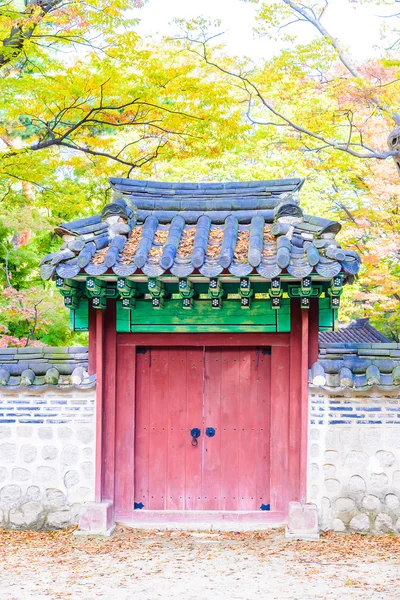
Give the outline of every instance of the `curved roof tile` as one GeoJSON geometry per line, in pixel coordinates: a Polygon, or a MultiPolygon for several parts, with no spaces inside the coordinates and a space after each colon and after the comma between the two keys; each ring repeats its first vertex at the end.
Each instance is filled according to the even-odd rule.
{"type": "Polygon", "coordinates": [[[96,376],[88,376],[88,351],[86,347],[29,347],[25,348],[0,348],[0,389],[12,391],[24,387],[39,389],[44,389],[48,387],[54,387],[62,389],[76,387],[84,389],[95,386],[96,376]]]}
{"type": "Polygon", "coordinates": [[[249,275],[252,271],[269,280],[285,271],[295,278],[305,277],[313,273],[330,279],[340,272],[345,272],[345,280],[351,281],[359,269],[360,260],[354,252],[341,250],[334,237],[341,227],[339,223],[322,217],[304,215],[299,205],[298,192],[303,183],[303,179],[288,179],[268,181],[193,184],[138,181],[128,179],[112,178],[111,183],[118,198],[104,208],[102,214],[62,224],[55,231],[65,239],[61,250],[44,257],[41,268],[42,279],[48,279],[57,274],[64,278],[74,278],[80,271],[96,277],[109,271],[121,276],[128,276],[140,270],[148,276],[156,277],[168,272],[183,277],[189,275],[197,268],[202,275],[212,277],[219,275],[224,269],[237,276],[249,275]]]}

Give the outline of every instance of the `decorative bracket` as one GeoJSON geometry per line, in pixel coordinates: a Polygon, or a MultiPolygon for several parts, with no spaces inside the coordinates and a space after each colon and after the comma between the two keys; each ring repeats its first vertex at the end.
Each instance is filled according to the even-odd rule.
{"type": "Polygon", "coordinates": [[[107,285],[106,281],[91,277],[86,279],[86,288],[88,297],[92,298],[92,306],[97,309],[106,309],[107,305],[106,295],[107,285]]]}
{"type": "Polygon", "coordinates": [[[318,298],[321,294],[323,290],[323,286],[320,284],[313,285],[310,277],[306,277],[301,280],[300,288],[298,284],[288,284],[288,294],[290,298],[300,298],[300,302],[301,308],[306,309],[310,309],[310,298],[318,298]]]}
{"type": "Polygon", "coordinates": [[[269,293],[271,301],[271,308],[278,310],[281,306],[281,300],[283,292],[281,285],[281,281],[279,277],[271,278],[271,285],[270,283],[269,293]]]}
{"type": "Polygon", "coordinates": [[[304,309],[309,309],[310,307],[310,299],[308,296],[305,296],[301,297],[301,308],[304,309]]]}
{"type": "Polygon", "coordinates": [[[251,298],[254,294],[254,290],[251,287],[251,281],[247,278],[241,278],[240,281],[239,293],[241,297],[241,308],[245,309],[249,309],[251,306],[251,298]]]}
{"type": "Polygon", "coordinates": [[[224,291],[221,283],[218,278],[210,278],[209,284],[208,295],[211,299],[211,304],[212,308],[217,309],[222,308],[222,299],[224,295],[224,291]]]}
{"type": "Polygon", "coordinates": [[[72,309],[76,309],[78,308],[83,294],[80,282],[73,280],[66,280],[58,276],[56,280],[56,285],[64,299],[64,304],[67,308],[72,309]]]}
{"type": "Polygon", "coordinates": [[[269,291],[269,295],[272,296],[281,296],[282,294],[281,281],[279,277],[271,278],[271,282],[269,291]]]}
{"type": "Polygon", "coordinates": [[[194,303],[195,291],[192,283],[189,279],[185,278],[179,278],[179,293],[182,300],[182,309],[191,309],[194,303]]]}
{"type": "Polygon", "coordinates": [[[128,309],[134,309],[136,305],[136,298],[138,294],[136,283],[128,279],[122,278],[118,278],[117,283],[117,290],[122,301],[122,307],[128,309]]]}
{"type": "Polygon", "coordinates": [[[153,308],[158,309],[163,308],[164,304],[164,300],[166,293],[164,282],[161,281],[155,278],[148,278],[148,290],[150,295],[152,299],[152,304],[153,308]]]}
{"type": "Polygon", "coordinates": [[[301,292],[302,296],[311,296],[313,291],[312,282],[311,278],[309,277],[304,277],[301,281],[301,292]]]}
{"type": "Polygon", "coordinates": [[[343,275],[344,274],[340,273],[331,280],[330,287],[326,290],[325,294],[330,300],[330,308],[339,308],[340,304],[340,297],[343,291],[343,275]]]}

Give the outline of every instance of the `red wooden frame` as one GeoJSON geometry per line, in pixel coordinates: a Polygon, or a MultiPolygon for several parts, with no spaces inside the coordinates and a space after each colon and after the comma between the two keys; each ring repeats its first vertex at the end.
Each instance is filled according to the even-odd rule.
{"type": "Polygon", "coordinates": [[[118,335],[119,344],[133,343],[137,346],[189,346],[193,347],[204,346],[290,346],[290,333],[178,333],[122,333],[118,335]]]}
{"type": "Polygon", "coordinates": [[[94,353],[97,377],[96,444],[96,501],[109,500],[113,502],[117,519],[133,519],[134,487],[135,392],[136,346],[271,346],[271,462],[270,479],[272,512],[287,513],[289,501],[306,501],[308,398],[308,372],[310,340],[314,340],[318,332],[315,316],[309,319],[309,311],[300,309],[299,300],[292,300],[291,333],[125,333],[117,334],[115,330],[115,303],[109,302],[106,311],[96,311],[96,317],[91,317],[89,323],[89,363],[92,369],[94,353]]]}

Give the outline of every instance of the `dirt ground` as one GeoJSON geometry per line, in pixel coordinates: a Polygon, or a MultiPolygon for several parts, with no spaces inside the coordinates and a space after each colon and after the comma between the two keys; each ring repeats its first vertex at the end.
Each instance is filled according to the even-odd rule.
{"type": "Polygon", "coordinates": [[[362,599],[377,600],[400,599],[400,537],[392,536],[379,537],[343,536],[326,533],[320,541],[306,542],[284,540],[282,530],[272,530],[265,532],[179,532],[137,531],[119,527],[112,538],[90,538],[73,536],[72,531],[40,533],[0,531],[0,600],[51,600],[55,599],[90,600],[94,599],[121,600],[156,600],[161,599],[212,600],[311,600],[315,599],[344,600],[362,599]]]}

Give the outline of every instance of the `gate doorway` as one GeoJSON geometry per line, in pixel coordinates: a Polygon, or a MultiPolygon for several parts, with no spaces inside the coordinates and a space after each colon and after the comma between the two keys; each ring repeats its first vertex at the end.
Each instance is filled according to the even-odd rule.
{"type": "Polygon", "coordinates": [[[136,347],[135,477],[135,506],[144,510],[215,511],[251,511],[268,510],[270,502],[270,432],[271,394],[271,351],[269,347],[136,347]]]}

